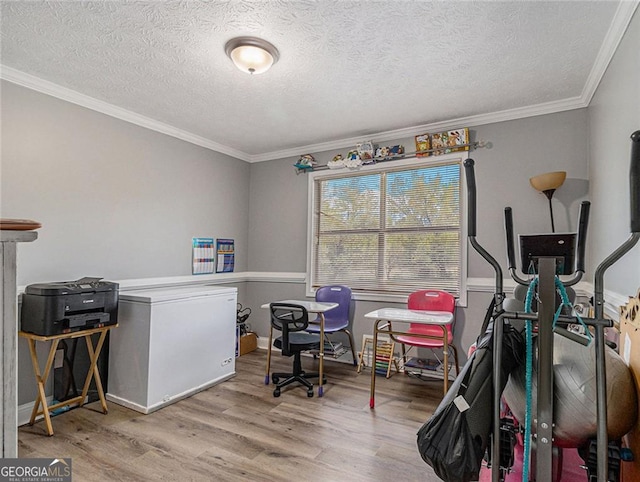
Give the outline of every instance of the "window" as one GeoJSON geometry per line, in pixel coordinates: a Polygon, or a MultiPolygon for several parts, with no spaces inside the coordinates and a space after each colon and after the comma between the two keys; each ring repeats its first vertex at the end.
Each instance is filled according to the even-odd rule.
{"type": "Polygon", "coordinates": [[[319,175],[312,179],[309,275],[310,288],[336,283],[348,285],[356,292],[366,292],[402,295],[424,288],[443,289],[459,297],[461,290],[462,249],[461,245],[460,184],[461,156],[449,155],[440,162],[427,162],[420,164],[416,158],[409,165],[384,167],[383,163],[361,171],[319,175]]]}

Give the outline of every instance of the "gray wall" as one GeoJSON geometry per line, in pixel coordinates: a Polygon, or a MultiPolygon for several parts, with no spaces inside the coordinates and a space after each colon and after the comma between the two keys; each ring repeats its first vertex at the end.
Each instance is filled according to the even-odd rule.
{"type": "MultiPolygon", "coordinates": [[[[603,260],[629,236],[629,167],[631,143],[629,137],[632,132],[640,129],[640,56],[637,49],[640,44],[640,10],[637,10],[619,47],[603,78],[589,107],[589,121],[591,195],[593,202],[592,219],[593,233],[590,246],[590,257],[595,266],[603,260]]],[[[608,270],[605,279],[605,289],[627,296],[634,296],[640,287],[640,246],[637,246],[622,259],[608,270]]]]}
{"type": "Polygon", "coordinates": [[[294,165],[296,158],[287,159],[251,164],[249,197],[249,232],[248,241],[249,251],[248,266],[250,271],[301,272],[306,271],[307,215],[307,178],[305,174],[296,175],[294,165]]]}
{"type": "MultiPolygon", "coordinates": [[[[576,230],[579,203],[588,192],[588,125],[586,108],[560,113],[480,126],[472,130],[473,138],[491,142],[492,148],[477,149],[469,154],[475,159],[478,194],[478,239],[506,268],[503,212],[504,206],[511,206],[514,211],[516,233],[550,232],[550,223],[546,198],[529,186],[529,177],[546,172],[560,170],[567,171],[567,180],[554,199],[556,231],[576,230]]],[[[307,201],[308,180],[306,174],[297,174],[292,166],[298,158],[289,158],[251,165],[249,252],[249,271],[283,271],[306,272],[307,201]]],[[[467,307],[457,311],[456,343],[465,351],[476,338],[491,296],[487,293],[470,293],[467,307]]],[[[267,283],[251,283],[248,301],[258,306],[274,299],[291,298],[293,293],[304,296],[304,286],[298,285],[290,291],[267,283]]],[[[358,301],[354,325],[356,343],[359,347],[362,334],[372,332],[372,322],[363,318],[364,313],[390,303],[358,301]]],[[[469,259],[469,277],[493,277],[492,269],[472,250],[469,259]]],[[[263,314],[253,318],[253,326],[261,336],[267,335],[268,317],[263,314]]],[[[338,151],[313,153],[319,164],[327,163],[338,151]]],[[[408,151],[414,149],[413,138],[385,142],[384,145],[403,144],[408,151]]]]}
{"type": "Polygon", "coordinates": [[[236,242],[236,271],[245,271],[247,266],[249,164],[209,150],[7,82],[2,82],[2,146],[1,217],[35,219],[43,224],[36,242],[20,246],[18,258],[18,284],[69,279],[85,276],[101,276],[108,279],[127,279],[191,274],[191,237],[215,237],[234,238],[236,242]]]}
{"type": "MultiPolygon", "coordinates": [[[[112,280],[191,275],[191,237],[234,237],[236,244],[236,271],[246,271],[250,164],[7,82],[1,82],[2,126],[0,215],[4,218],[24,218],[37,220],[43,224],[36,242],[18,246],[18,284],[76,279],[82,276],[99,276],[112,280]]],[[[36,391],[27,344],[20,338],[18,356],[19,373],[18,404],[34,401],[36,391]]],[[[46,358],[48,346],[38,346],[40,360],[46,358]]],[[[239,283],[238,300],[245,296],[244,283],[239,283]]]]}
{"type": "MultiPolygon", "coordinates": [[[[512,206],[514,219],[514,233],[519,234],[551,232],[547,198],[530,186],[529,178],[549,171],[567,171],[567,181],[554,195],[553,202],[556,232],[575,231],[580,203],[586,197],[588,189],[588,166],[587,115],[585,109],[571,111],[482,126],[477,128],[477,137],[492,143],[492,149],[479,149],[471,153],[476,162],[476,180],[478,192],[478,204],[477,239],[501,264],[506,271],[506,245],[504,233],[504,207],[512,206]]],[[[468,277],[492,277],[494,272],[474,251],[470,251],[468,277]]]]}
{"type": "MultiPolygon", "coordinates": [[[[475,140],[491,141],[492,147],[474,150],[469,155],[476,160],[476,173],[478,192],[478,238],[506,266],[504,258],[503,208],[509,205],[514,211],[516,233],[551,232],[546,198],[530,187],[528,179],[534,175],[557,170],[567,171],[567,180],[553,199],[557,232],[575,230],[580,200],[584,200],[588,190],[588,125],[586,108],[566,112],[480,126],[471,130],[475,140]]],[[[249,271],[291,271],[304,272],[306,268],[307,201],[307,174],[297,174],[292,166],[298,158],[288,158],[251,165],[249,249],[249,271]]],[[[469,277],[491,276],[491,271],[473,253],[470,260],[469,277]]],[[[321,165],[340,151],[313,153],[321,165]]],[[[413,139],[398,139],[383,144],[403,144],[408,151],[413,149],[413,139]]]]}

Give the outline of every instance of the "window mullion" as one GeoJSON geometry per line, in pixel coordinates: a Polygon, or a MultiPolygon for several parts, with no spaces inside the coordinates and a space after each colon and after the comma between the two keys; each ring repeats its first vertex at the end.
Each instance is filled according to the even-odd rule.
{"type": "Polygon", "coordinates": [[[377,273],[378,277],[378,281],[381,285],[386,278],[385,267],[385,256],[386,238],[385,234],[386,228],[386,198],[387,194],[386,183],[386,172],[382,172],[380,175],[380,182],[379,217],[379,227],[380,231],[378,237],[378,268],[377,273]]]}

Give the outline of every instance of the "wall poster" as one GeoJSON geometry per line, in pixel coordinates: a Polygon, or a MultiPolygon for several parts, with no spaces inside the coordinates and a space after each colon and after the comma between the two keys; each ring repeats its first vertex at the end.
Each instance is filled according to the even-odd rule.
{"type": "Polygon", "coordinates": [[[192,238],[192,274],[209,274],[214,272],[215,257],[214,244],[214,238],[192,238]]]}
{"type": "Polygon", "coordinates": [[[223,239],[219,238],[216,243],[217,257],[216,272],[220,273],[223,272],[234,272],[234,239],[223,239]]]}

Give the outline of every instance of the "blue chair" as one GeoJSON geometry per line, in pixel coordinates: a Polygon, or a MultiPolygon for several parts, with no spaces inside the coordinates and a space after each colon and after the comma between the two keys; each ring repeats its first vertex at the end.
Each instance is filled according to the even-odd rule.
{"type": "MultiPolygon", "coordinates": [[[[352,334],[352,326],[355,307],[355,303],[352,296],[352,291],[349,287],[341,285],[329,285],[319,288],[316,292],[315,298],[317,302],[331,302],[338,303],[339,306],[324,313],[325,320],[324,327],[325,338],[330,341],[328,335],[338,332],[344,332],[348,337],[350,346],[352,353],[354,366],[357,366],[357,357],[355,351],[355,346],[352,334]]],[[[308,325],[307,332],[319,333],[321,328],[318,324],[308,325]]]]}

